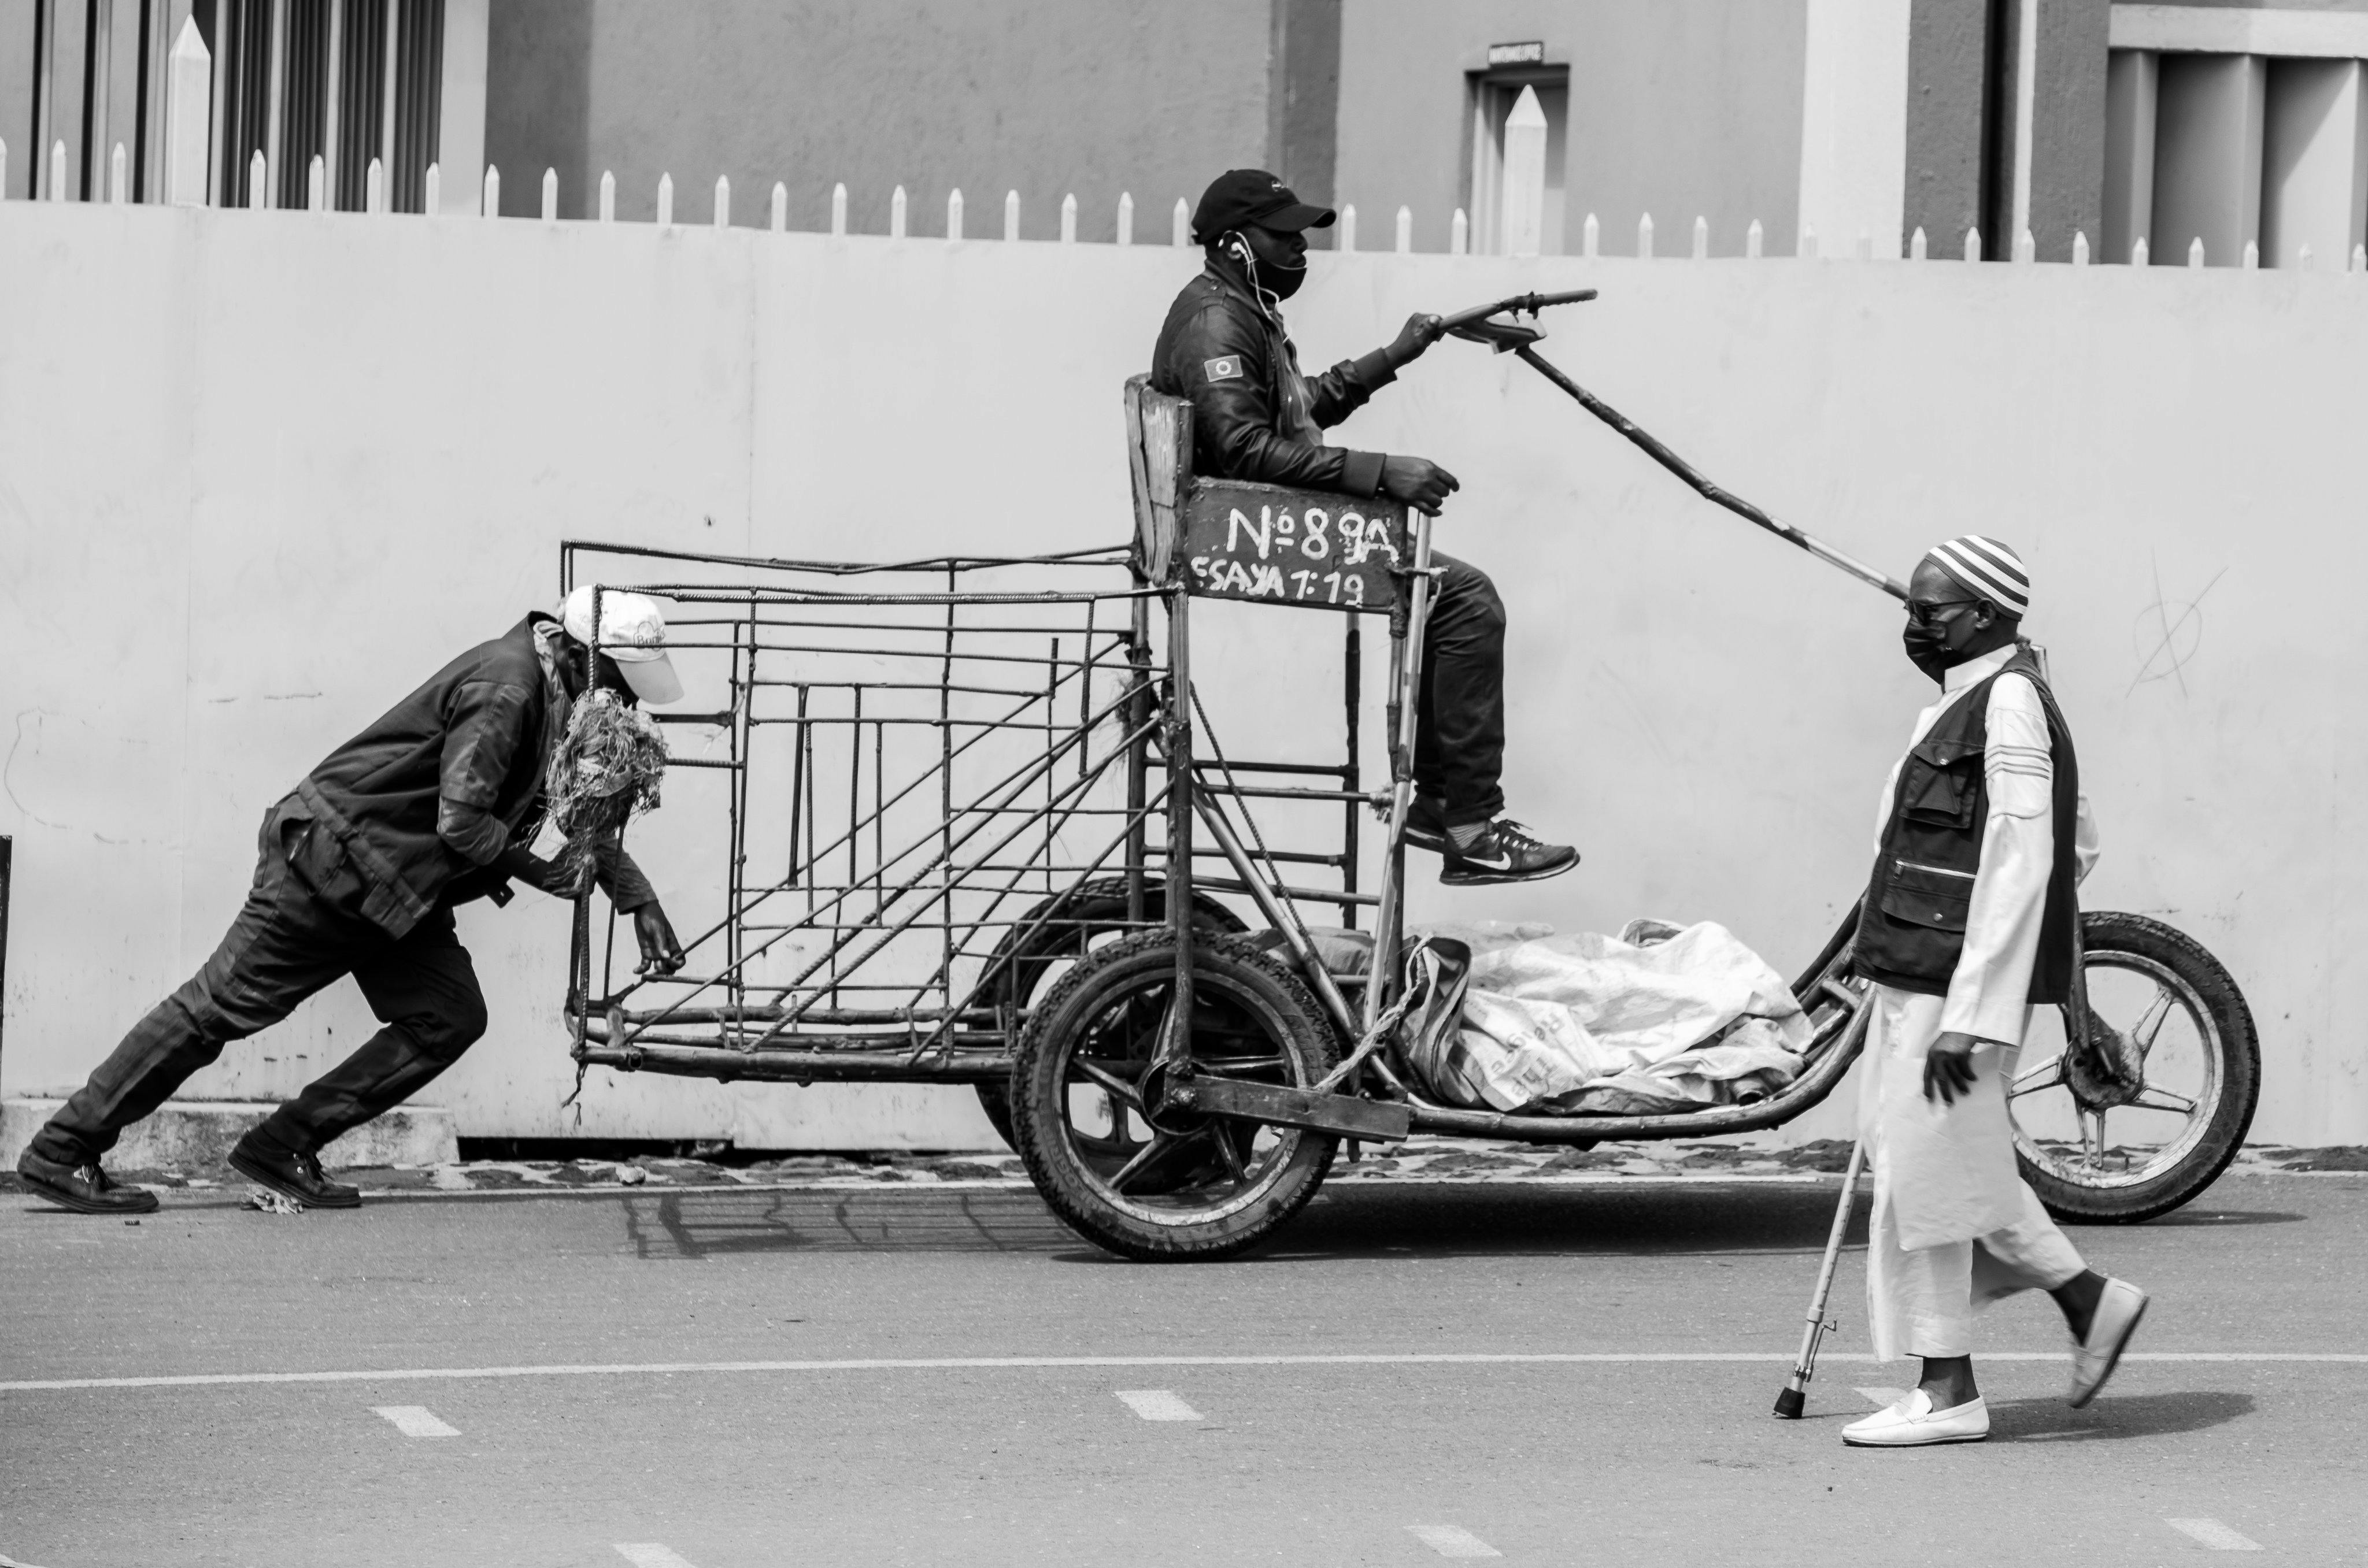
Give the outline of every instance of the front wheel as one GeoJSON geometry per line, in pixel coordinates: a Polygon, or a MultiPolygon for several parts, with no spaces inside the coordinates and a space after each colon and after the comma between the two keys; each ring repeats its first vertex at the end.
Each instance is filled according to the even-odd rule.
{"type": "MultiPolygon", "coordinates": [[[[1121,1256],[1145,1261],[1213,1259],[1254,1246],[1294,1215],[1313,1198],[1328,1169],[1338,1141],[1315,1131],[1185,1113],[1149,1115],[1140,1085],[1152,1063],[1173,992],[1176,955],[1171,934],[1151,930],[1095,951],[1057,983],[1029,1018],[1012,1076],[1018,1148],[1047,1205],[1084,1237],[1121,1256]]],[[[1243,937],[1196,938],[1190,1055],[1202,1074],[1280,1085],[1310,1088],[1336,1062],[1333,1028],[1318,1004],[1292,969],[1243,937]]]]}
{"type": "Polygon", "coordinates": [[[2142,915],[2099,912],[2081,917],[2094,1050],[2070,1053],[2061,1009],[2044,1009],[2035,1018],[2009,1096],[2021,1172],[2053,1216],[2065,1222],[2135,1223],[2174,1210],[2208,1187],[2237,1154],[2252,1119],[2260,1089],[2259,1047],[2249,1009],[2234,979],[2205,949],[2175,928],[2142,915]]]}

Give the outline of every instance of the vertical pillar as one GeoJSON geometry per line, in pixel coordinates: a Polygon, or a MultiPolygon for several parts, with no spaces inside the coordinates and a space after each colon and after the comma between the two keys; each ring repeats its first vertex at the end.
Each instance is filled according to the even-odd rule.
{"type": "Polygon", "coordinates": [[[108,153],[112,143],[110,126],[114,18],[113,0],[92,0],[85,14],[89,31],[85,41],[87,96],[85,107],[85,135],[81,156],[83,199],[95,201],[106,199],[108,153]]]}
{"type": "Polygon", "coordinates": [[[5,170],[0,170],[0,200],[24,198],[38,165],[35,124],[41,0],[0,0],[0,140],[11,152],[5,170]]]}
{"type": "Polygon", "coordinates": [[[1799,229],[1830,234],[1869,233],[1874,254],[1895,258],[1900,255],[1907,185],[1911,6],[1897,0],[1807,0],[1799,190],[1799,229]]]}
{"type": "MultiPolygon", "coordinates": [[[[1270,0],[1267,165],[1304,200],[1318,206],[1333,205],[1337,160],[1342,0],[1270,0]]],[[[1331,244],[1329,231],[1310,230],[1305,237],[1318,247],[1331,244]]]]}
{"type": "Polygon", "coordinates": [[[185,18],[171,51],[166,73],[163,168],[163,199],[176,205],[205,205],[208,193],[212,62],[193,18],[185,18]]]}
{"type": "Polygon", "coordinates": [[[1501,219],[1500,252],[1516,257],[1540,255],[1543,240],[1547,119],[1534,86],[1525,85],[1508,114],[1504,127],[1501,194],[1498,203],[1501,219]]]}
{"type": "MultiPolygon", "coordinates": [[[[290,165],[284,142],[286,88],[289,73],[287,35],[289,24],[287,13],[288,0],[270,0],[265,85],[267,98],[265,142],[268,167],[277,176],[290,165]]],[[[266,190],[260,201],[260,206],[276,209],[281,205],[276,190],[266,190]]],[[[250,205],[257,205],[250,191],[250,205]]]]}
{"type": "Polygon", "coordinates": [[[340,159],[344,84],[343,53],[345,46],[346,0],[328,0],[327,35],[323,89],[323,136],[321,155],[324,173],[326,210],[338,210],[337,188],[340,159]]]}
{"type": "Polygon", "coordinates": [[[444,175],[447,210],[465,212],[472,208],[484,168],[490,0],[445,0],[437,160],[444,175]]]}
{"type": "Polygon", "coordinates": [[[219,68],[212,70],[210,92],[210,124],[207,203],[211,205],[229,205],[232,192],[225,188],[230,153],[224,141],[228,112],[229,81],[233,73],[234,53],[228,42],[237,27],[236,13],[229,0],[217,0],[211,13],[211,29],[208,46],[219,68]]]}
{"type": "Polygon", "coordinates": [[[2207,266],[2238,266],[2246,245],[2260,239],[2267,62],[2258,55],[2176,53],[2164,55],[2158,67],[2158,109],[2151,252],[2161,265],[2183,263],[2194,241],[2202,240],[2207,266]]]}
{"type": "Polygon", "coordinates": [[[387,210],[393,210],[393,185],[396,177],[395,134],[400,55],[400,16],[405,0],[385,0],[385,36],[382,53],[381,110],[377,157],[381,165],[387,210]]]}
{"type": "Polygon", "coordinates": [[[1985,151],[1989,142],[1988,109],[1990,0],[1915,0],[1910,9],[1903,227],[1951,237],[1991,222],[1985,207],[1985,151]]]}
{"type": "Polygon", "coordinates": [[[2128,264],[2134,245],[2143,238],[2151,245],[2157,131],[2159,55],[2152,50],[2112,51],[2108,72],[2101,233],[2106,262],[2128,264]]]}
{"type": "Polygon", "coordinates": [[[2260,249],[2264,267],[2293,267],[2306,245],[2320,267],[2340,270],[2363,235],[2363,213],[2368,213],[2368,108],[2362,97],[2368,64],[2355,59],[2283,59],[2271,62],[2267,72],[2260,249]]]}
{"type": "Polygon", "coordinates": [[[28,199],[39,199],[47,195],[46,176],[55,120],[55,65],[60,0],[37,0],[34,70],[35,140],[28,161],[28,199]]]}

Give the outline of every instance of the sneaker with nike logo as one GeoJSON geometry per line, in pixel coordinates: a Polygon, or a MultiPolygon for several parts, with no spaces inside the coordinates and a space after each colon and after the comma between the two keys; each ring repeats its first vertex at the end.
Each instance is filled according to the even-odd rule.
{"type": "Polygon", "coordinates": [[[1510,818],[1499,818],[1487,824],[1473,843],[1459,849],[1450,838],[1444,850],[1440,881],[1445,886],[1479,885],[1543,880],[1565,873],[1579,863],[1579,853],[1572,846],[1544,843],[1510,818]]]}

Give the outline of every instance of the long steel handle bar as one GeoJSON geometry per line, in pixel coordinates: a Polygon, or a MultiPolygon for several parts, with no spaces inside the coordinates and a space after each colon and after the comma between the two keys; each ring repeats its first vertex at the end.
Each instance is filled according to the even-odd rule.
{"type": "Polygon", "coordinates": [[[1450,331],[1498,313],[1516,312],[1533,314],[1543,308],[1590,301],[1598,297],[1598,290],[1588,289],[1551,293],[1532,293],[1516,296],[1484,306],[1474,307],[1442,318],[1442,330],[1450,331]]]}
{"type": "Polygon", "coordinates": [[[1513,351],[1522,360],[1706,498],[1856,578],[1904,600],[1907,595],[1906,585],[1775,517],[1755,505],[1719,487],[1658,439],[1581,386],[1535,352],[1532,347],[1525,345],[1513,351]]]}

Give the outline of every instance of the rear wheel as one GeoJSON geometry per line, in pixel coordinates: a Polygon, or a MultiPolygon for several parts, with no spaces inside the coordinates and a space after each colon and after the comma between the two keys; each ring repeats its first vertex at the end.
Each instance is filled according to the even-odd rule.
{"type": "MultiPolygon", "coordinates": [[[[1320,1187],[1338,1142],[1325,1133],[1173,1112],[1148,1117],[1140,1084],[1151,1065],[1173,991],[1176,953],[1168,932],[1134,935],[1098,950],[1059,981],[1030,1017],[1013,1074],[1017,1143],[1039,1190],[1058,1215],[1087,1240],[1123,1256],[1149,1262],[1230,1256],[1258,1243],[1298,1212],[1320,1187]]],[[[1204,1074],[1286,1086],[1311,1087],[1337,1061],[1333,1029],[1305,984],[1282,961],[1236,937],[1195,940],[1191,1056],[1204,1074]]]]}
{"type": "MultiPolygon", "coordinates": [[[[1137,929],[1127,921],[1127,878],[1119,876],[1087,881],[1032,906],[1009,930],[989,958],[989,967],[1002,966],[1000,998],[1015,1026],[1024,1018],[1049,980],[1115,937],[1137,929]]],[[[1007,1144],[1017,1149],[1008,1076],[974,1085],[982,1110],[1007,1144]]],[[[1192,901],[1195,933],[1220,935],[1241,933],[1248,928],[1230,909],[1198,892],[1192,901]]],[[[1149,922],[1167,920],[1166,887],[1160,880],[1147,879],[1144,890],[1144,917],[1149,922]]]]}
{"type": "Polygon", "coordinates": [[[2053,1216],[2065,1222],[2132,1223],[2154,1218],[2182,1206],[2213,1183],[2236,1154],[2250,1124],[2260,1087],[2259,1049],[2249,1008],[2234,979],[2202,945],[2161,922],[2133,915],[2098,912],[2081,917],[2094,1050],[2070,1053],[2062,1009],[2044,1009],[2034,1019],[2009,1096],[2021,1171],[2053,1216]]]}

